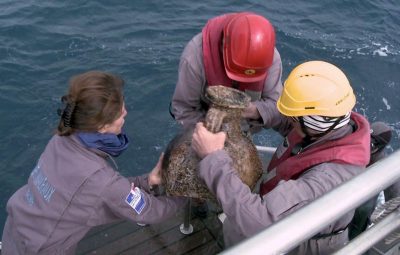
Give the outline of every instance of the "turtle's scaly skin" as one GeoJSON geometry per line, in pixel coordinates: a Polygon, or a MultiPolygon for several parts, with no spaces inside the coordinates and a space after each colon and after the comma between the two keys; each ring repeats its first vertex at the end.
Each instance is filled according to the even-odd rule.
{"type": "MultiPolygon", "coordinates": [[[[210,109],[208,110],[205,121],[205,125],[208,130],[215,133],[221,131],[226,131],[227,137],[224,148],[233,160],[233,166],[241,180],[252,189],[261,175],[262,171],[262,164],[259,158],[256,148],[252,142],[241,130],[240,124],[242,110],[250,103],[250,98],[244,93],[235,89],[222,86],[211,86],[207,88],[207,97],[211,103],[210,109]]],[[[169,144],[165,153],[162,170],[163,180],[163,184],[168,195],[182,196],[206,199],[215,199],[202,180],[198,177],[197,172],[198,164],[200,160],[191,148],[191,142],[193,129],[188,129],[174,138],[169,144]]]]}

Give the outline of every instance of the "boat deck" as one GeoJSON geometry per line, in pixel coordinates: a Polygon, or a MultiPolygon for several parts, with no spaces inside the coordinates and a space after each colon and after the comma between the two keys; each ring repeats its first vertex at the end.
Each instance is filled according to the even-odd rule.
{"type": "Polygon", "coordinates": [[[176,255],[181,254],[214,254],[219,253],[222,249],[223,242],[222,237],[222,225],[218,218],[216,213],[210,212],[207,218],[202,219],[192,215],[190,222],[193,227],[193,233],[187,235],[180,233],[180,226],[184,221],[184,212],[162,223],[153,225],[141,226],[131,222],[123,221],[108,225],[97,227],[91,230],[78,245],[77,251],[76,255],[93,254],[99,255],[130,254],[172,254],[176,255]]]}
{"type": "MultiPolygon", "coordinates": [[[[96,227],[90,231],[78,245],[77,255],[102,254],[108,255],[123,254],[139,254],[143,255],[152,254],[172,254],[176,255],[185,254],[194,254],[203,255],[217,254],[223,250],[222,222],[217,218],[217,213],[220,209],[216,207],[214,203],[208,203],[209,207],[208,217],[204,219],[196,217],[192,212],[190,222],[193,227],[193,233],[187,235],[180,233],[180,226],[184,221],[184,211],[167,221],[160,224],[146,226],[142,227],[134,223],[125,221],[109,225],[96,227]]],[[[273,153],[259,151],[262,160],[263,168],[265,169],[273,153]]]]}

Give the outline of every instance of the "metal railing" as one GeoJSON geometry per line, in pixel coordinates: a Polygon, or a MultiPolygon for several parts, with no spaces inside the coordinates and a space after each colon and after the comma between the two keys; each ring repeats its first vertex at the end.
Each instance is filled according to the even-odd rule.
{"type": "Polygon", "coordinates": [[[383,220],[366,231],[363,232],[344,247],[338,251],[333,254],[335,255],[362,254],[389,234],[400,226],[400,212],[397,210],[386,216],[383,220]]]}
{"type": "MultiPolygon", "coordinates": [[[[226,255],[243,254],[250,254],[254,255],[259,254],[284,254],[319,232],[327,226],[341,217],[348,212],[354,209],[400,179],[400,149],[385,158],[374,164],[364,172],[349,180],[330,192],[322,196],[313,202],[272,225],[263,231],[231,248],[221,253],[226,255]]],[[[363,243],[364,247],[371,247],[375,243],[363,243]]],[[[360,254],[354,252],[354,250],[347,250],[345,254],[360,254]]]]}

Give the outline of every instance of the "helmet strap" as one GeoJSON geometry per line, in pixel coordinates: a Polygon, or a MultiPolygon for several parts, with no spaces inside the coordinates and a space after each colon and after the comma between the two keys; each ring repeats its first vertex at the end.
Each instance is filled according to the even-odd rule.
{"type": "Polygon", "coordinates": [[[346,116],[344,115],[339,117],[338,117],[334,123],[325,131],[320,133],[314,134],[311,135],[307,130],[307,128],[305,124],[304,125],[304,120],[302,116],[300,116],[298,117],[301,127],[302,131],[306,136],[306,137],[310,136],[308,137],[318,138],[323,136],[327,134],[335,128],[346,116]]]}
{"type": "Polygon", "coordinates": [[[304,120],[302,116],[298,116],[300,117],[297,117],[299,121],[301,128],[302,132],[306,135],[303,139],[303,141],[308,140],[306,141],[310,141],[312,136],[311,136],[307,130],[307,128],[304,123],[304,120]]]}
{"type": "Polygon", "coordinates": [[[327,134],[333,130],[346,116],[347,115],[343,115],[338,118],[337,119],[327,130],[321,133],[311,135],[307,130],[307,128],[305,124],[304,125],[304,120],[302,116],[296,117],[298,118],[300,123],[301,129],[306,136],[303,139],[303,141],[310,143],[311,143],[312,138],[319,138],[327,134]]]}
{"type": "Polygon", "coordinates": [[[347,115],[342,115],[344,116],[341,116],[338,118],[337,119],[334,123],[334,124],[329,127],[329,129],[322,133],[317,135],[317,137],[321,137],[333,130],[346,116],[347,115]]]}
{"type": "Polygon", "coordinates": [[[301,129],[305,136],[302,140],[302,141],[295,145],[294,146],[291,152],[291,155],[295,155],[299,154],[302,150],[312,142],[311,139],[312,138],[310,134],[308,132],[306,127],[302,116],[300,116],[296,118],[298,119],[301,126],[301,129]]]}
{"type": "Polygon", "coordinates": [[[308,131],[307,127],[305,126],[303,117],[299,115],[298,119],[301,127],[302,132],[306,135],[303,139],[299,144],[295,145],[292,151],[292,155],[299,154],[304,148],[310,144],[316,139],[321,137],[327,134],[331,131],[339,124],[341,120],[345,118],[345,116],[341,116],[335,121],[333,125],[329,127],[329,129],[324,132],[317,134],[315,134],[311,135],[308,131]]]}

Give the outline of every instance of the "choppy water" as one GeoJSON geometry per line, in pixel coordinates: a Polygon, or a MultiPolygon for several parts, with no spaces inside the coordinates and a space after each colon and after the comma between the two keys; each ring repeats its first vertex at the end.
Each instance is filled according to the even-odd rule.
{"type": "MultiPolygon", "coordinates": [[[[356,110],[366,115],[370,121],[378,120],[387,122],[395,131],[390,151],[397,150],[399,146],[400,122],[400,60],[400,2],[393,0],[381,0],[331,1],[327,0],[297,1],[210,1],[139,1],[135,0],[107,1],[41,1],[29,0],[21,1],[1,0],[0,5],[0,226],[1,231],[6,217],[5,206],[9,197],[24,183],[57,124],[56,110],[59,105],[59,99],[66,91],[69,78],[73,75],[92,69],[102,70],[118,74],[126,80],[125,98],[128,109],[126,128],[132,140],[131,146],[118,160],[123,175],[137,175],[147,172],[152,168],[161,152],[177,130],[177,126],[168,114],[168,105],[175,86],[179,57],[185,45],[202,27],[209,18],[226,12],[243,11],[254,11],[266,16],[274,24],[277,34],[277,45],[282,57],[284,68],[284,79],[294,66],[304,61],[317,59],[331,62],[342,68],[348,75],[357,94],[356,110]]],[[[256,136],[257,145],[276,146],[279,140],[272,132],[266,131],[256,136]]]]}

